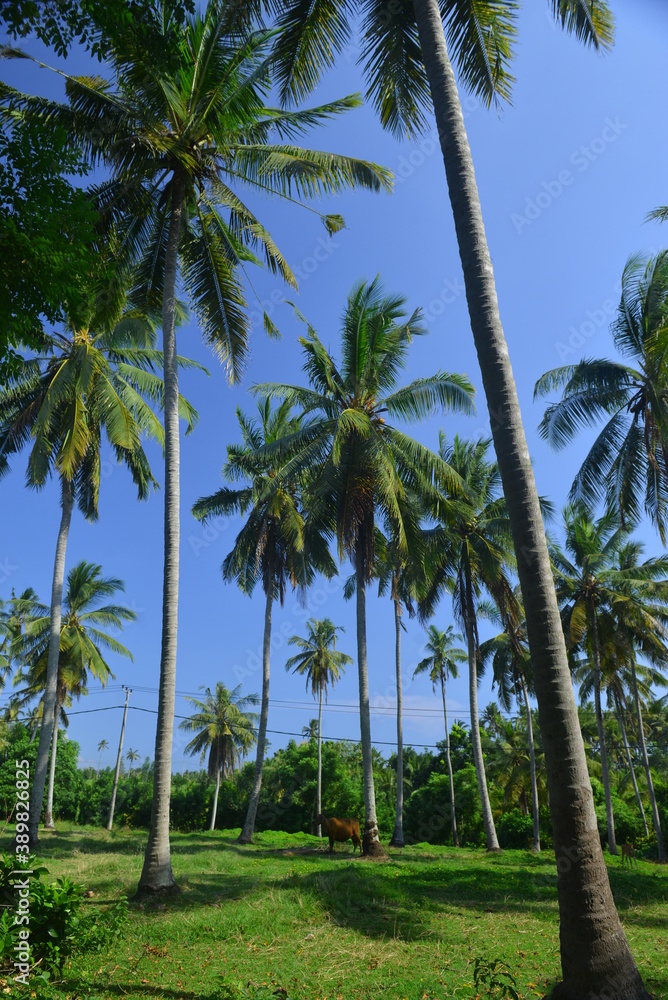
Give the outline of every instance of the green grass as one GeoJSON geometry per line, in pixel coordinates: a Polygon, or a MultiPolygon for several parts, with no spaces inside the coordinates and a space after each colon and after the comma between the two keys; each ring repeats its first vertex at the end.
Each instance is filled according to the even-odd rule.
{"type": "MultiPolygon", "coordinates": [[[[332,858],[313,836],[270,833],[256,835],[252,848],[235,844],[236,831],[172,836],[172,863],[182,891],[177,897],[131,907],[128,933],[112,953],[78,956],[66,965],[57,996],[64,999],[126,997],[140,1000],[218,1000],[221,979],[284,988],[291,1000],[436,1000],[472,998],[474,958],[504,958],[516,976],[521,1000],[544,995],[559,976],[556,871],[551,851],[535,858],[527,852],[507,851],[499,855],[421,845],[390,852],[389,862],[373,863],[351,859],[352,845],[338,845],[332,858]]],[[[52,877],[69,874],[95,893],[84,905],[100,908],[137,888],[146,840],[146,832],[78,830],[62,825],[56,835],[42,834],[40,854],[52,877]]],[[[668,997],[668,870],[642,861],[637,871],[622,870],[619,858],[608,858],[612,887],[624,926],[647,986],[659,998],[668,997]]]]}

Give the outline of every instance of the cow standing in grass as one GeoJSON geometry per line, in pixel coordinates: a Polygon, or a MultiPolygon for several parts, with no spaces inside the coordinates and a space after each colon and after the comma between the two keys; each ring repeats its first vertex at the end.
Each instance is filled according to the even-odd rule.
{"type": "Polygon", "coordinates": [[[353,842],[353,855],[358,845],[361,853],[361,842],[359,826],[359,821],[356,819],[339,819],[334,817],[328,818],[323,814],[319,814],[314,821],[322,827],[323,834],[329,838],[329,852],[333,853],[335,841],[340,842],[345,842],[351,838],[353,842]]]}

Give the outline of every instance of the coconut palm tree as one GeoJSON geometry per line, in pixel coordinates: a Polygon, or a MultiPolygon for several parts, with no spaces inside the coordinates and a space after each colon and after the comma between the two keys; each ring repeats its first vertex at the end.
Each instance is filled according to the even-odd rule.
{"type": "Polygon", "coordinates": [[[539,428],[541,435],[555,448],[567,447],[581,430],[605,422],[576,476],[571,488],[570,500],[592,506],[603,499],[611,511],[618,511],[623,522],[636,522],[644,509],[657,528],[665,545],[668,508],[668,370],[665,360],[668,337],[668,250],[653,257],[631,256],[623,271],[621,300],[617,317],[611,328],[614,345],[625,361],[586,358],[578,363],[550,370],[535,385],[534,396],[543,397],[558,389],[562,390],[562,399],[548,406],[539,428]]]}
{"type": "Polygon", "coordinates": [[[608,845],[611,854],[617,854],[607,749],[604,730],[601,697],[601,652],[598,621],[602,609],[611,607],[615,593],[613,564],[615,555],[626,534],[613,514],[607,514],[596,522],[582,505],[564,510],[565,552],[553,544],[552,551],[557,596],[561,606],[566,638],[571,648],[583,648],[592,656],[593,684],[600,756],[606,808],[608,845]],[[572,563],[566,553],[572,556],[572,563]]]}
{"type": "MultiPolygon", "coordinates": [[[[179,554],[179,428],[175,320],[178,276],[194,309],[206,341],[227,366],[231,379],[239,378],[248,354],[249,325],[244,290],[244,266],[264,259],[271,270],[296,289],[296,279],[272,237],[245,199],[270,195],[294,204],[359,186],[376,191],[390,188],[390,172],[362,160],[294,145],[294,140],[315,126],[361,104],[357,94],[305,111],[283,111],[267,106],[273,73],[273,31],[246,29],[256,7],[211,0],[203,11],[177,20],[159,4],[143,10],[144,27],[160,44],[148,50],[141,31],[116,32],[107,55],[114,77],[67,77],[68,107],[1,89],[6,103],[64,124],[90,158],[103,160],[112,176],[97,192],[104,217],[116,226],[115,243],[123,260],[138,265],[135,301],[161,306],[165,369],[165,543],[161,672],[157,723],[152,818],[139,891],[150,892],[174,887],[169,844],[169,811],[176,666],[179,554]]],[[[330,234],[344,225],[340,215],[321,216],[330,234]]],[[[277,331],[265,313],[265,329],[274,336],[277,331]]]]}
{"type": "Polygon", "coordinates": [[[319,529],[309,530],[303,511],[302,485],[298,475],[282,476],[287,457],[269,453],[277,441],[296,437],[302,422],[301,417],[291,415],[291,403],[285,402],[272,410],[269,398],[264,398],[258,404],[259,422],[251,420],[237,409],[242,439],[240,444],[227,446],[228,460],[223,469],[223,477],[232,483],[241,481],[243,485],[236,489],[225,486],[212,495],[200,498],[193,507],[193,515],[204,522],[210,517],[234,513],[248,516],[223,564],[224,580],[236,580],[242,591],[250,596],[259,581],[265,594],[262,697],[257,744],[255,777],[246,819],[239,840],[251,844],[261,788],[269,705],[270,655],[272,609],[276,599],[283,605],[288,583],[304,592],[318,571],[331,575],[337,571],[328,550],[326,536],[319,529]]]}
{"type": "Polygon", "coordinates": [[[40,603],[33,588],[26,588],[18,597],[12,588],[11,597],[8,601],[0,601],[0,690],[5,686],[15,665],[17,646],[20,642],[25,630],[35,618],[42,617],[48,613],[48,609],[40,603]]]}
{"type": "Polygon", "coordinates": [[[442,459],[385,420],[415,421],[446,409],[472,412],[473,387],[465,376],[441,372],[397,388],[399,372],[407,365],[408,349],[413,337],[425,333],[419,310],[407,317],[404,297],[386,294],[378,277],[370,283],[360,282],[350,292],[342,319],[340,363],[332,356],[311,326],[301,341],[305,356],[304,368],[310,387],[272,383],[255,386],[253,391],[301,406],[309,422],[279,448],[295,450],[284,474],[293,469],[309,470],[313,480],[309,490],[309,516],[317,523],[331,525],[336,535],[339,557],[349,556],[355,568],[358,669],[365,808],[364,854],[384,854],[378,835],[371,747],[366,630],[366,588],[376,572],[376,526],[379,518],[387,534],[396,540],[398,554],[406,557],[420,529],[405,498],[410,491],[427,496],[434,491],[434,481],[453,491],[459,479],[442,459]]]}
{"type": "MultiPolygon", "coordinates": [[[[342,626],[335,626],[328,617],[321,619],[309,619],[306,624],[307,637],[291,636],[288,644],[297,646],[300,652],[286,661],[285,668],[305,677],[307,690],[310,684],[313,697],[318,699],[318,710],[317,749],[318,754],[316,816],[320,816],[322,809],[321,799],[322,785],[322,709],[323,695],[327,701],[328,685],[333,686],[340,678],[346,665],[353,662],[349,655],[336,650],[336,633],[346,631],[342,626]]],[[[317,836],[321,837],[321,825],[317,824],[317,836]]]]}
{"type": "MultiPolygon", "coordinates": [[[[0,477],[9,470],[9,458],[30,444],[26,485],[41,490],[52,474],[60,478],[61,514],[52,579],[50,649],[41,730],[31,793],[30,842],[36,845],[54,716],[67,540],[75,501],[85,518],[93,522],[98,516],[102,440],[104,434],[118,461],[126,465],[137,489],[139,499],[146,499],[155,481],[141,443],[144,434],[163,442],[163,429],[150,404],[164,404],[163,383],[156,371],[162,364],[162,354],[154,349],[155,337],[151,322],[134,309],[126,309],[122,289],[104,297],[92,297],[85,323],[46,338],[43,353],[27,360],[0,389],[0,477]]],[[[197,413],[181,397],[178,406],[192,428],[197,413]]],[[[179,358],[178,364],[193,364],[179,358]]]]}
{"type": "Polygon", "coordinates": [[[519,706],[523,706],[526,713],[526,727],[529,755],[533,823],[533,852],[540,853],[540,837],[537,774],[532,715],[529,694],[532,685],[531,662],[527,639],[526,626],[521,600],[521,594],[518,587],[513,593],[500,595],[500,606],[491,608],[488,615],[495,624],[504,628],[500,634],[482,643],[480,649],[481,663],[484,665],[491,660],[493,671],[494,683],[498,686],[499,698],[502,708],[509,712],[514,698],[519,706]]]}
{"type": "Polygon", "coordinates": [[[98,765],[98,772],[99,774],[101,763],[101,757],[104,752],[109,749],[109,740],[103,739],[99,741],[97,748],[100,754],[98,765]]]}
{"type": "Polygon", "coordinates": [[[627,666],[630,679],[630,691],[635,708],[637,737],[645,772],[654,828],[656,834],[659,861],[668,861],[665,848],[644,730],[641,694],[649,696],[651,683],[665,685],[664,675],[668,664],[668,620],[666,614],[668,606],[668,557],[652,558],[641,561],[643,545],[635,541],[626,541],[616,554],[615,567],[618,575],[615,581],[618,592],[613,612],[617,627],[616,631],[617,643],[623,638],[625,642],[624,662],[627,666]],[[638,654],[647,662],[648,666],[638,662],[638,654]]]}
{"type": "Polygon", "coordinates": [[[179,728],[196,734],[184,749],[191,755],[200,754],[200,764],[208,754],[208,773],[210,778],[215,777],[216,784],[209,830],[215,830],[221,773],[234,770],[234,761],[237,750],[247,751],[256,741],[255,729],[258,714],[248,711],[249,707],[257,705],[259,700],[256,694],[242,696],[240,684],[231,691],[221,682],[216,682],[215,694],[207,687],[202,689],[205,695],[204,699],[187,698],[196,710],[194,714],[181,722],[179,728]]]}
{"type": "Polygon", "coordinates": [[[129,748],[125,755],[130,764],[130,771],[132,771],[132,766],[135,761],[139,759],[140,755],[139,751],[131,748],[129,748]]]}
{"type": "Polygon", "coordinates": [[[451,824],[454,848],[459,846],[457,832],[453,775],[450,750],[450,738],[448,722],[445,686],[449,678],[456,679],[458,675],[458,665],[467,662],[468,658],[467,652],[454,644],[462,641],[461,635],[454,632],[453,626],[448,626],[445,632],[430,624],[428,631],[428,640],[426,646],[427,656],[420,661],[414,671],[414,675],[428,671],[434,690],[439,683],[442,696],[445,729],[446,749],[446,757],[449,777],[451,824]]]}
{"type": "MultiPolygon", "coordinates": [[[[53,801],[58,728],[63,707],[71,704],[72,697],[78,698],[87,693],[89,675],[104,685],[114,676],[105,658],[105,651],[133,659],[130,651],[105,629],[123,629],[124,623],[136,620],[136,611],[115,603],[114,598],[125,587],[120,579],[103,577],[101,566],[82,561],[69,571],[62,611],[56,697],[52,735],[46,811],[44,819],[44,828],[53,829],[53,801]]],[[[17,646],[23,666],[14,683],[26,685],[17,694],[17,702],[23,706],[38,696],[42,703],[42,720],[46,699],[51,621],[47,613],[32,620],[17,646]]]]}
{"type": "Polygon", "coordinates": [[[460,622],[467,638],[472,745],[488,851],[498,851],[499,847],[488,792],[480,734],[477,697],[479,650],[477,611],[483,589],[490,594],[507,593],[510,589],[505,571],[513,564],[510,525],[505,500],[501,493],[501,482],[498,464],[488,459],[491,438],[468,442],[456,437],[450,446],[441,432],[439,452],[443,460],[457,472],[468,492],[454,504],[449,504],[446,496],[436,500],[432,511],[438,525],[427,532],[429,542],[424,589],[419,603],[422,620],[431,616],[440,597],[446,591],[451,592],[456,619],[460,622]]]}
{"type": "MultiPolygon", "coordinates": [[[[301,97],[313,88],[360,25],[360,49],[369,91],[383,125],[402,137],[418,134],[432,127],[428,112],[433,108],[464,275],[468,308],[507,502],[526,613],[538,704],[542,711],[554,829],[554,845],[559,864],[558,884],[561,907],[561,948],[564,989],[577,996],[609,990],[610,1000],[646,1000],[647,996],[617,915],[596,829],[594,805],[559,618],[539,502],[502,324],[474,169],[452,61],[457,65],[462,86],[490,104],[508,98],[513,83],[509,70],[519,3],[508,0],[477,0],[472,4],[453,0],[418,0],[403,4],[372,0],[356,3],[305,4],[302,0],[283,0],[278,22],[282,31],[280,77],[286,98],[301,97]]],[[[604,51],[613,41],[613,18],[607,0],[548,0],[555,21],[585,44],[604,51]]]]}

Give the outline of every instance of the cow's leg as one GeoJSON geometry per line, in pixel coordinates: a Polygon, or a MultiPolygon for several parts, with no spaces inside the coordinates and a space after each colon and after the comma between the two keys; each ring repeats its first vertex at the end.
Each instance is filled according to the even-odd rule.
{"type": "Polygon", "coordinates": [[[334,840],[330,836],[329,841],[329,853],[333,853],[334,849],[334,840]]]}

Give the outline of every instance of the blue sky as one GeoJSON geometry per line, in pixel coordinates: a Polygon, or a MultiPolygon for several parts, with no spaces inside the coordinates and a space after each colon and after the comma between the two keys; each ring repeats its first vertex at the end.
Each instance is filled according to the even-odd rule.
{"type": "MultiPolygon", "coordinates": [[[[668,137],[659,104],[665,91],[668,14],[662,0],[616,0],[617,32],[615,50],[601,57],[553,27],[547,3],[527,3],[520,19],[513,107],[491,112],[462,95],[496,279],[499,301],[539,491],[561,507],[591,437],[584,435],[567,451],[555,454],[536,434],[543,406],[532,402],[533,384],[546,369],[587,356],[610,355],[609,325],[618,302],[621,272],[630,253],[662,249],[668,233],[643,221],[648,210],[667,202],[668,137]]],[[[196,432],[181,441],[182,521],[177,714],[188,714],[187,696],[219,680],[260,693],[263,596],[248,598],[221,580],[220,565],[235,539],[238,522],[220,522],[205,530],[189,513],[194,500],[218,488],[226,445],[237,438],[236,407],[254,408],[247,387],[262,380],[302,380],[298,324],[282,299],[293,298],[326,343],[336,350],[339,318],[353,282],[380,274],[388,289],[407,295],[411,308],[423,306],[430,333],[414,343],[406,379],[444,369],[468,374],[478,389],[476,418],[435,418],[412,430],[421,441],[436,447],[439,429],[472,437],[488,433],[489,425],[469,323],[441,156],[433,134],[414,144],[399,143],[381,130],[370,107],[364,107],[313,133],[309,145],[370,159],[394,170],[396,182],[393,195],[350,194],[327,202],[326,209],[344,214],[348,228],[330,239],[313,214],[265,200],[255,206],[301,280],[297,298],[265,271],[252,274],[254,286],[284,337],[280,343],[266,339],[260,321],[254,324],[251,359],[241,385],[231,388],[192,323],[179,333],[179,351],[206,364],[211,374],[188,373],[181,388],[200,411],[196,432]]],[[[106,454],[98,523],[90,525],[75,512],[68,547],[68,568],[83,558],[101,564],[105,573],[125,580],[127,601],[139,614],[122,638],[134,655],[134,663],[111,658],[116,678],[104,692],[96,684],[71,714],[70,736],[80,742],[82,762],[97,762],[97,742],[104,737],[115,747],[121,722],[122,682],[133,687],[133,708],[156,708],[160,650],[162,553],[162,493],[138,504],[128,475],[106,454]]],[[[59,494],[53,482],[38,494],[24,489],[25,457],[18,457],[1,487],[0,596],[31,585],[48,601],[59,514],[59,494]]],[[[355,655],[354,609],[339,593],[350,568],[343,566],[340,579],[315,586],[304,610],[292,594],[274,616],[269,737],[273,749],[283,745],[317,713],[302,681],[285,673],[288,634],[303,634],[306,617],[327,615],[347,629],[339,647],[355,655]]],[[[371,593],[368,602],[369,677],[374,742],[395,740],[394,628],[391,602],[371,593]]],[[[425,676],[412,681],[412,672],[424,649],[424,629],[404,618],[404,742],[421,748],[444,738],[440,706],[425,676]]],[[[356,668],[351,667],[330,697],[323,721],[323,735],[359,739],[356,668]]],[[[344,53],[309,103],[317,104],[364,88],[353,47],[344,53]]],[[[124,746],[153,757],[156,716],[135,709],[129,713],[124,746]]],[[[4,80],[27,90],[54,93],[53,77],[22,62],[0,66],[4,80]]],[[[450,718],[469,719],[466,678],[449,684],[450,718]]],[[[195,765],[184,755],[185,737],[175,730],[174,770],[195,765]]],[[[452,622],[450,604],[443,601],[435,621],[441,628],[452,622]]],[[[661,545],[648,525],[639,530],[651,553],[661,545]]],[[[478,694],[481,708],[492,698],[490,680],[484,677],[478,694]]],[[[71,73],[84,71],[87,61],[79,54],[64,64],[71,73]]],[[[162,481],[160,452],[151,450],[154,473],[162,481]]]]}

